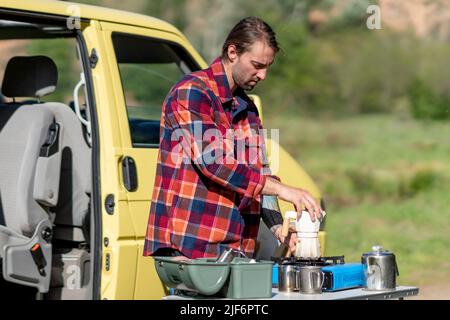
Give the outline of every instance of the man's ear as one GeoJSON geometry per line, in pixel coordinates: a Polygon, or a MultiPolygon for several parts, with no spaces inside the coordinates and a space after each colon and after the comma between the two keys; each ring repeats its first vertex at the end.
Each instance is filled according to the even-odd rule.
{"type": "Polygon", "coordinates": [[[234,62],[237,60],[238,56],[237,49],[235,45],[231,44],[232,45],[229,45],[227,50],[227,54],[229,61],[233,63],[234,62]]]}

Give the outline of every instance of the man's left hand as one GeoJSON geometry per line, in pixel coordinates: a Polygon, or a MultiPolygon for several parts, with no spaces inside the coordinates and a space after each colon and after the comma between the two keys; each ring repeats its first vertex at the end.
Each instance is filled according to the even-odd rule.
{"type": "MultiPolygon", "coordinates": [[[[290,235],[289,248],[293,256],[295,254],[298,237],[297,239],[297,233],[294,231],[290,229],[289,231],[290,235]]],[[[274,233],[277,239],[282,243],[284,243],[285,238],[287,238],[282,235],[282,228],[280,224],[280,227],[277,228],[274,233]]]]}

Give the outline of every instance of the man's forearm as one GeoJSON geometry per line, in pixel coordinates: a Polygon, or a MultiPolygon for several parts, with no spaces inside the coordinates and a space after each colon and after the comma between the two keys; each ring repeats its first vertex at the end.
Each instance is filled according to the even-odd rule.
{"type": "Polygon", "coordinates": [[[283,184],[277,180],[273,178],[269,177],[267,177],[264,187],[261,192],[264,195],[268,195],[279,196],[283,187],[283,184]]]}
{"type": "Polygon", "coordinates": [[[267,177],[262,190],[262,195],[269,195],[276,196],[281,200],[289,202],[293,204],[296,211],[300,214],[304,207],[309,213],[313,222],[315,221],[315,216],[320,218],[322,211],[317,201],[311,196],[307,190],[302,189],[289,186],[282,183],[271,177],[267,177]]]}

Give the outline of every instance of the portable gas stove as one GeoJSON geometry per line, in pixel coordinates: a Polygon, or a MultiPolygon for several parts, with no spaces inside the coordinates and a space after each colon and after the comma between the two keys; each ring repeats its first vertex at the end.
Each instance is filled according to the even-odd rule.
{"type": "Polygon", "coordinates": [[[344,255],[340,256],[335,256],[325,257],[313,258],[291,257],[285,257],[279,258],[271,257],[271,260],[276,262],[278,264],[286,264],[302,266],[328,266],[340,264],[345,264],[344,255]]]}
{"type": "Polygon", "coordinates": [[[313,258],[306,258],[296,257],[292,257],[276,258],[272,257],[272,261],[276,262],[273,269],[273,277],[272,282],[275,287],[278,283],[278,276],[279,268],[289,266],[299,267],[306,266],[320,266],[324,274],[323,291],[330,292],[338,291],[353,288],[362,287],[364,284],[362,264],[358,263],[345,264],[344,256],[337,256],[313,258]]]}
{"type": "MultiPolygon", "coordinates": [[[[334,268],[340,266],[345,266],[344,255],[340,256],[336,256],[313,258],[293,257],[271,257],[271,260],[275,262],[272,272],[272,286],[280,289],[280,285],[282,286],[284,291],[298,291],[298,280],[293,281],[290,277],[295,277],[296,272],[292,273],[292,270],[298,270],[297,268],[308,266],[314,266],[324,268],[334,268]],[[290,280],[286,280],[286,274],[291,274],[287,276],[290,280]],[[282,284],[278,282],[282,280],[282,284]],[[283,273],[283,276],[280,274],[283,273]]],[[[332,278],[333,274],[324,273],[324,277],[328,278],[324,280],[324,285],[323,289],[327,290],[334,283],[332,278]]]]}

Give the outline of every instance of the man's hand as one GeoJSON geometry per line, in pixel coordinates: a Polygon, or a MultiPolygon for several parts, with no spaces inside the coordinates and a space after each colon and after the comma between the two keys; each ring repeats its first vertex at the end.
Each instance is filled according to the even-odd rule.
{"type": "Polygon", "coordinates": [[[307,210],[310,215],[312,222],[315,222],[316,217],[321,220],[322,216],[322,211],[320,207],[315,200],[308,191],[298,188],[287,186],[284,185],[281,189],[279,196],[280,199],[287,201],[293,204],[296,211],[297,211],[298,215],[297,219],[299,219],[302,213],[303,207],[307,210]]]}
{"type": "MultiPolygon", "coordinates": [[[[297,235],[295,231],[296,230],[289,229],[290,236],[289,247],[290,250],[293,255],[295,254],[297,242],[297,235]]],[[[286,237],[282,235],[282,227],[281,225],[275,230],[274,234],[278,240],[283,244],[286,237]]]]}
{"type": "Polygon", "coordinates": [[[272,178],[268,177],[266,181],[265,185],[262,191],[263,194],[272,195],[276,195],[280,199],[292,203],[294,207],[298,214],[297,220],[301,215],[303,208],[305,208],[309,213],[312,221],[315,222],[316,217],[321,220],[322,216],[322,211],[319,204],[316,201],[310,194],[308,191],[298,188],[289,186],[282,183],[272,178]]]}

